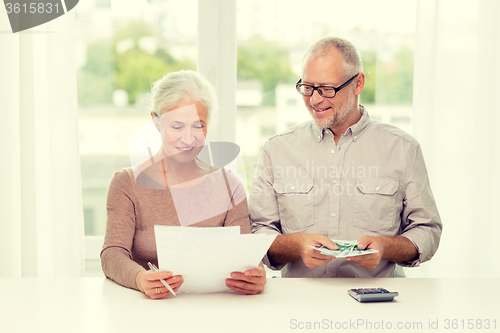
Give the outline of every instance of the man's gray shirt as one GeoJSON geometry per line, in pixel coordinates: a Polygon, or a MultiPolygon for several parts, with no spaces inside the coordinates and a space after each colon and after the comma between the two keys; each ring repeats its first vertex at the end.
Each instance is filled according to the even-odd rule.
{"type": "MultiPolygon", "coordinates": [[[[249,209],[253,232],[273,234],[318,233],[334,240],[360,240],[363,235],[386,236],[402,235],[410,240],[417,248],[419,255],[417,260],[398,264],[402,266],[415,266],[430,259],[438,248],[442,227],[438,211],[431,191],[426,168],[420,146],[414,138],[396,127],[371,120],[361,104],[362,117],[357,123],[350,127],[335,145],[333,133],[329,130],[320,128],[311,121],[299,125],[269,139],[264,146],[255,172],[249,197],[249,209]]],[[[403,269],[394,263],[382,259],[376,268],[369,270],[344,259],[332,260],[328,265],[310,269],[300,258],[285,265],[272,266],[267,255],[263,262],[275,269],[283,268],[282,277],[389,277],[404,276],[403,269]]]]}

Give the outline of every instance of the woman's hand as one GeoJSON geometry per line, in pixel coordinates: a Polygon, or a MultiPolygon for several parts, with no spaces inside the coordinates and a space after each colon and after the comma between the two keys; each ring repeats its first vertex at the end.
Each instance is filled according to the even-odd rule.
{"type": "Polygon", "coordinates": [[[247,270],[243,273],[239,272],[234,272],[231,274],[231,278],[226,279],[226,286],[231,289],[239,292],[245,294],[252,295],[256,294],[261,291],[266,283],[266,273],[263,267],[258,267],[247,270]]]}
{"type": "Polygon", "coordinates": [[[162,283],[160,280],[161,279],[165,280],[175,292],[179,289],[183,282],[183,279],[181,275],[173,276],[172,272],[155,272],[151,270],[139,272],[136,276],[136,284],[138,289],[142,292],[147,295],[152,299],[159,299],[164,298],[171,294],[168,290],[162,283]]]}

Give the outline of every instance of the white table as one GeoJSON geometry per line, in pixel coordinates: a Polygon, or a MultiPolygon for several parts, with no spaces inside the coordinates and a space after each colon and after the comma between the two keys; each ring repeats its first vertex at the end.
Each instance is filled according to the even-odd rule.
{"type": "Polygon", "coordinates": [[[72,333],[77,332],[242,332],[366,332],[495,332],[500,331],[500,279],[269,279],[264,291],[260,295],[246,296],[234,293],[202,294],[185,294],[154,301],[139,292],[122,287],[109,280],[101,278],[46,279],[40,278],[0,278],[0,332],[56,332],[72,333]],[[393,302],[381,303],[358,303],[346,293],[349,288],[382,287],[400,294],[393,302]]]}

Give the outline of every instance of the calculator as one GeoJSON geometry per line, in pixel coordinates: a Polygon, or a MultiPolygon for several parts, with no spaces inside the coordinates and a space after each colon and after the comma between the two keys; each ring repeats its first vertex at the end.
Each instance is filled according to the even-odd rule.
{"type": "Polygon", "coordinates": [[[361,288],[359,289],[349,289],[348,294],[359,302],[385,302],[392,301],[396,295],[397,297],[399,292],[391,292],[383,288],[361,288]]]}

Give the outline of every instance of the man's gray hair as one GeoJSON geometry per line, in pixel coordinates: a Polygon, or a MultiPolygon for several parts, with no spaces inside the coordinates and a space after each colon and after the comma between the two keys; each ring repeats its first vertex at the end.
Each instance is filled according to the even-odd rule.
{"type": "Polygon", "coordinates": [[[324,37],[312,44],[305,53],[303,59],[303,68],[309,60],[325,55],[333,48],[337,49],[340,53],[344,61],[344,67],[343,72],[345,79],[349,79],[352,76],[363,71],[363,64],[358,50],[353,44],[344,38],[336,37],[324,37]]]}
{"type": "Polygon", "coordinates": [[[182,71],[172,72],[152,84],[151,95],[151,111],[159,115],[173,109],[182,101],[192,102],[193,104],[199,102],[207,109],[209,117],[217,109],[218,105],[215,90],[208,80],[201,74],[191,70],[180,70],[182,71]]]}

